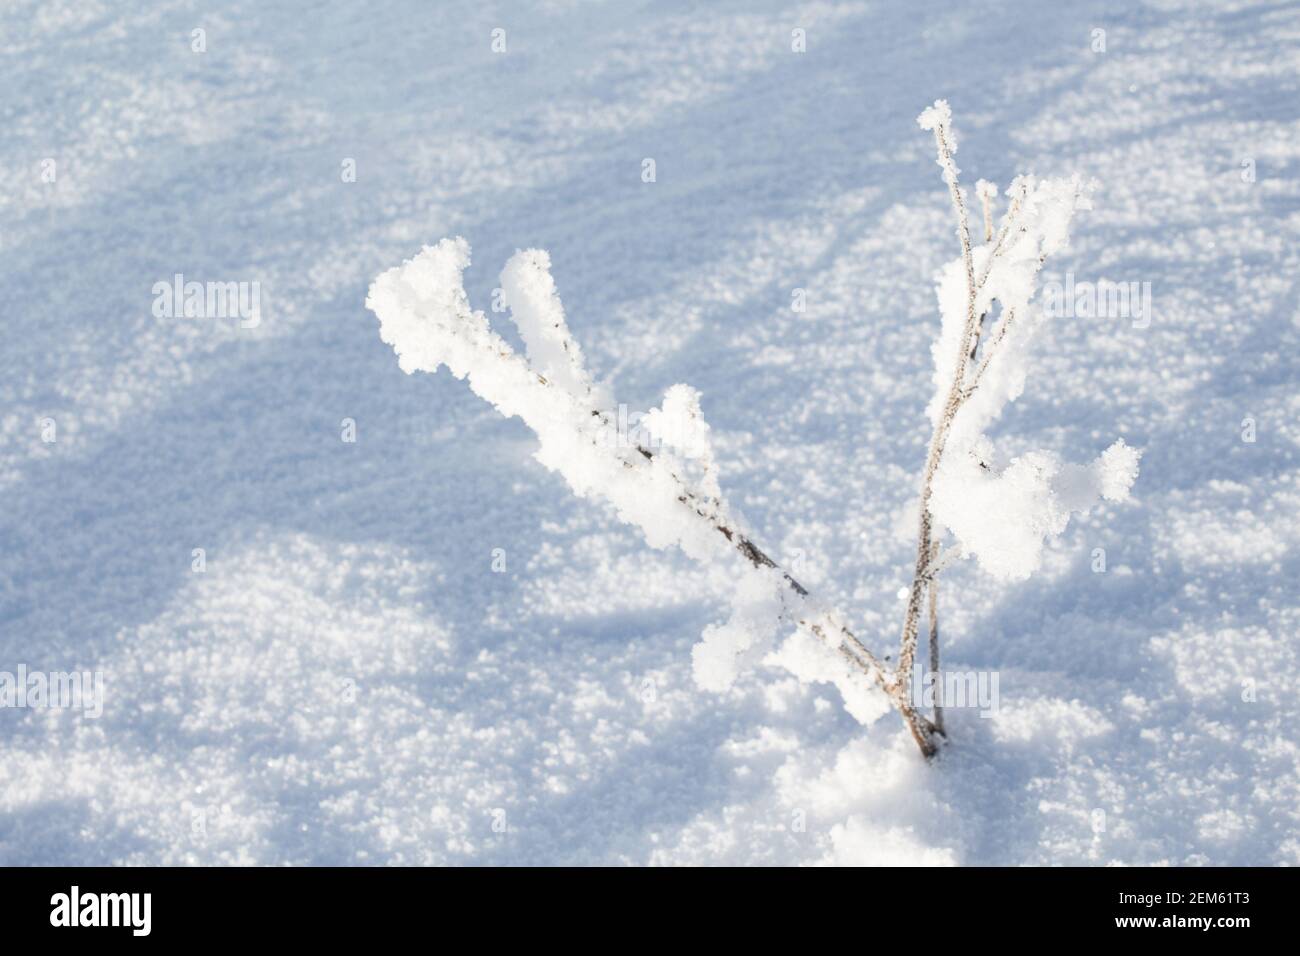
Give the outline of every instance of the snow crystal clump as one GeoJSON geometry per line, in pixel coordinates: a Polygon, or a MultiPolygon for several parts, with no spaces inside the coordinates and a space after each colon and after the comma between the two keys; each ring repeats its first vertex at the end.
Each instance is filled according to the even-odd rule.
{"type": "Polygon", "coordinates": [[[741,668],[766,652],[777,632],[784,610],[782,596],[787,587],[781,574],[771,569],[759,568],[745,574],[733,597],[731,616],[725,624],[707,626],[692,653],[693,675],[698,686],[705,690],[724,691],[732,686],[741,668]]]}
{"type": "MultiPolygon", "coordinates": [[[[657,455],[647,459],[638,448],[613,446],[604,438],[610,413],[601,390],[593,388],[580,350],[570,334],[549,269],[549,257],[538,249],[514,254],[501,272],[502,293],[526,346],[526,356],[520,356],[493,330],[482,312],[471,309],[463,285],[463,271],[470,263],[470,246],[460,237],[424,247],[416,257],[379,275],[371,285],[366,304],[379,317],[381,338],[394,348],[403,371],[436,371],[442,364],[507,417],[520,417],[537,435],[539,446],[534,456],[545,467],[561,475],[578,496],[604,499],[614,507],[621,519],[640,528],[649,544],[659,549],[676,545],[698,560],[710,560],[726,550],[726,542],[689,507],[682,506],[697,490],[686,487],[673,468],[674,455],[657,455]]],[[[698,415],[698,398],[678,397],[673,402],[698,415]]],[[[707,436],[706,426],[698,425],[694,437],[707,436]]]]}
{"type": "Polygon", "coordinates": [[[1004,468],[994,471],[969,456],[939,470],[932,486],[931,511],[955,535],[965,554],[976,554],[984,571],[1004,580],[1023,580],[1039,569],[1044,541],[1065,531],[1071,513],[1085,513],[1102,498],[1116,502],[1126,499],[1137,470],[1138,452],[1120,440],[1087,466],[1064,463],[1052,452],[1036,451],[1015,458],[1004,468]]]}

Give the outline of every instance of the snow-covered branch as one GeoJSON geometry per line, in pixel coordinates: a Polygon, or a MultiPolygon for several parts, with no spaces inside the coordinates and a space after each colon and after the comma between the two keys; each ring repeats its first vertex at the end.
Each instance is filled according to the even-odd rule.
{"type": "Polygon", "coordinates": [[[435,372],[443,365],[507,417],[518,416],[538,435],[537,461],[561,475],[579,497],[604,499],[655,548],[678,546],[694,559],[707,563],[737,551],[746,561],[730,621],[707,629],[693,656],[696,679],[704,688],[721,689],[732,683],[741,661],[756,659],[768,649],[782,618],[807,629],[839,654],[835,662],[820,661],[819,676],[839,684],[850,701],[861,693],[862,679],[881,687],[887,671],[837,616],[809,601],[807,590],[745,535],[722,495],[698,392],[686,384],[670,387],[661,406],[648,414],[644,425],[659,441],[655,450],[629,442],[618,430],[613,400],[593,384],[579,347],[570,335],[544,252],[531,249],[514,254],[500,274],[503,296],[527,349],[523,357],[490,328],[486,315],[471,308],[461,278],[471,258],[468,243],[458,238],[443,240],[374,280],[366,304],[379,317],[381,339],[395,348],[402,370],[435,372]]]}

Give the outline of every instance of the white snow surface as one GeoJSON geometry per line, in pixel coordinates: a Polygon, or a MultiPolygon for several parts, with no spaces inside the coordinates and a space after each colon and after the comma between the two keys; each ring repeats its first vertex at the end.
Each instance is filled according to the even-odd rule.
{"type": "Polygon", "coordinates": [[[0,338],[0,671],[102,671],[105,712],[0,707],[0,864],[587,864],[1300,864],[1297,647],[1300,643],[1300,8],[1267,2],[691,3],[564,2],[355,5],[44,2],[4,8],[5,136],[0,139],[0,276],[6,316],[0,338]],[[929,766],[878,694],[843,700],[830,650],[790,638],[703,663],[720,692],[695,686],[701,633],[729,647],[768,593],[723,551],[703,562],[661,549],[537,462],[538,439],[449,375],[404,375],[365,303],[370,279],[448,235],[474,244],[464,289],[513,349],[546,364],[565,395],[612,385],[633,411],[671,410],[703,410],[712,465],[744,527],[879,654],[895,654],[913,558],[917,485],[929,432],[936,273],[957,254],[948,197],[916,114],[941,97],[951,103],[964,185],[1080,175],[1097,186],[1038,280],[1151,282],[1152,319],[1053,317],[1036,331],[1022,391],[985,430],[1002,458],[1059,467],[1043,514],[1101,497],[1044,544],[1035,577],[1013,582],[958,560],[940,586],[946,668],[999,675],[998,712],[947,711],[953,744],[929,766]],[[262,319],[154,317],[152,286],[177,274],[202,282],[259,282],[262,319]],[[518,333],[491,310],[496,289],[523,321],[518,333]],[[558,290],[568,331],[551,322],[558,290]]]}

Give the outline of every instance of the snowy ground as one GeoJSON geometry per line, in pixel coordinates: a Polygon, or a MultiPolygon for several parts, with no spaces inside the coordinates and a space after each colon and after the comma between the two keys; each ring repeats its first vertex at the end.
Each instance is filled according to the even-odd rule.
{"type": "Polygon", "coordinates": [[[105,713],[97,720],[63,709],[0,709],[0,863],[701,863],[1272,864],[1300,862],[1300,750],[1296,738],[1300,617],[1300,7],[1268,2],[471,3],[138,5],[44,0],[4,8],[0,218],[0,670],[103,671],[105,713]],[[675,381],[699,387],[721,452],[724,484],[764,547],[803,558],[804,578],[880,650],[895,645],[910,568],[917,474],[924,455],[936,268],[954,254],[949,208],[917,112],[940,95],[952,100],[969,180],[1079,171],[1102,185],[1046,276],[1151,282],[1155,316],[1145,330],[1119,318],[1062,320],[1037,351],[1038,374],[1000,426],[1008,440],[1091,458],[1117,434],[1145,450],[1135,501],[1074,522],[1030,583],[1005,587],[961,563],[943,585],[948,664],[1000,673],[1000,714],[949,713],[955,745],[927,768],[893,714],[864,731],[830,688],[761,667],[724,695],[701,693],[691,680],[691,646],[725,612],[731,572],[658,551],[532,461],[533,437],[446,375],[403,376],[363,302],[371,278],[443,236],[463,234],[475,247],[466,287],[482,306],[515,247],[548,248],[575,336],[633,409],[649,409],[675,381]],[[263,320],[154,318],[152,284],[173,277],[260,282],[263,320]],[[807,30],[807,53],[791,52],[791,29],[807,30]],[[791,311],[792,289],[807,289],[807,312],[791,311]],[[357,422],[357,442],[340,441],[342,419],[357,422]]]}

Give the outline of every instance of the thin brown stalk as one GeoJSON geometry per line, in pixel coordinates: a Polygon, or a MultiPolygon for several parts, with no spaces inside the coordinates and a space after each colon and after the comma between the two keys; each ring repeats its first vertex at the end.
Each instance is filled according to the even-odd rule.
{"type": "MultiPolygon", "coordinates": [[[[928,581],[930,671],[933,681],[940,681],[940,660],[938,622],[937,589],[938,585],[937,576],[932,573],[928,581]]],[[[943,712],[938,691],[936,691],[932,721],[935,731],[940,734],[944,734],[943,712]]],[[[941,544],[936,540],[932,545],[931,568],[937,567],[941,544]]]]}
{"type": "Polygon", "coordinates": [[[940,163],[950,190],[950,196],[958,222],[958,231],[967,281],[967,315],[949,391],[939,420],[933,432],[922,481],[916,563],[902,632],[899,664],[895,676],[895,683],[909,685],[915,656],[921,608],[931,553],[932,525],[929,505],[934,477],[940,464],[951,424],[963,398],[969,349],[979,321],[975,311],[976,286],[967,213],[949,143],[948,131],[943,123],[936,123],[933,130],[940,163]]]}

